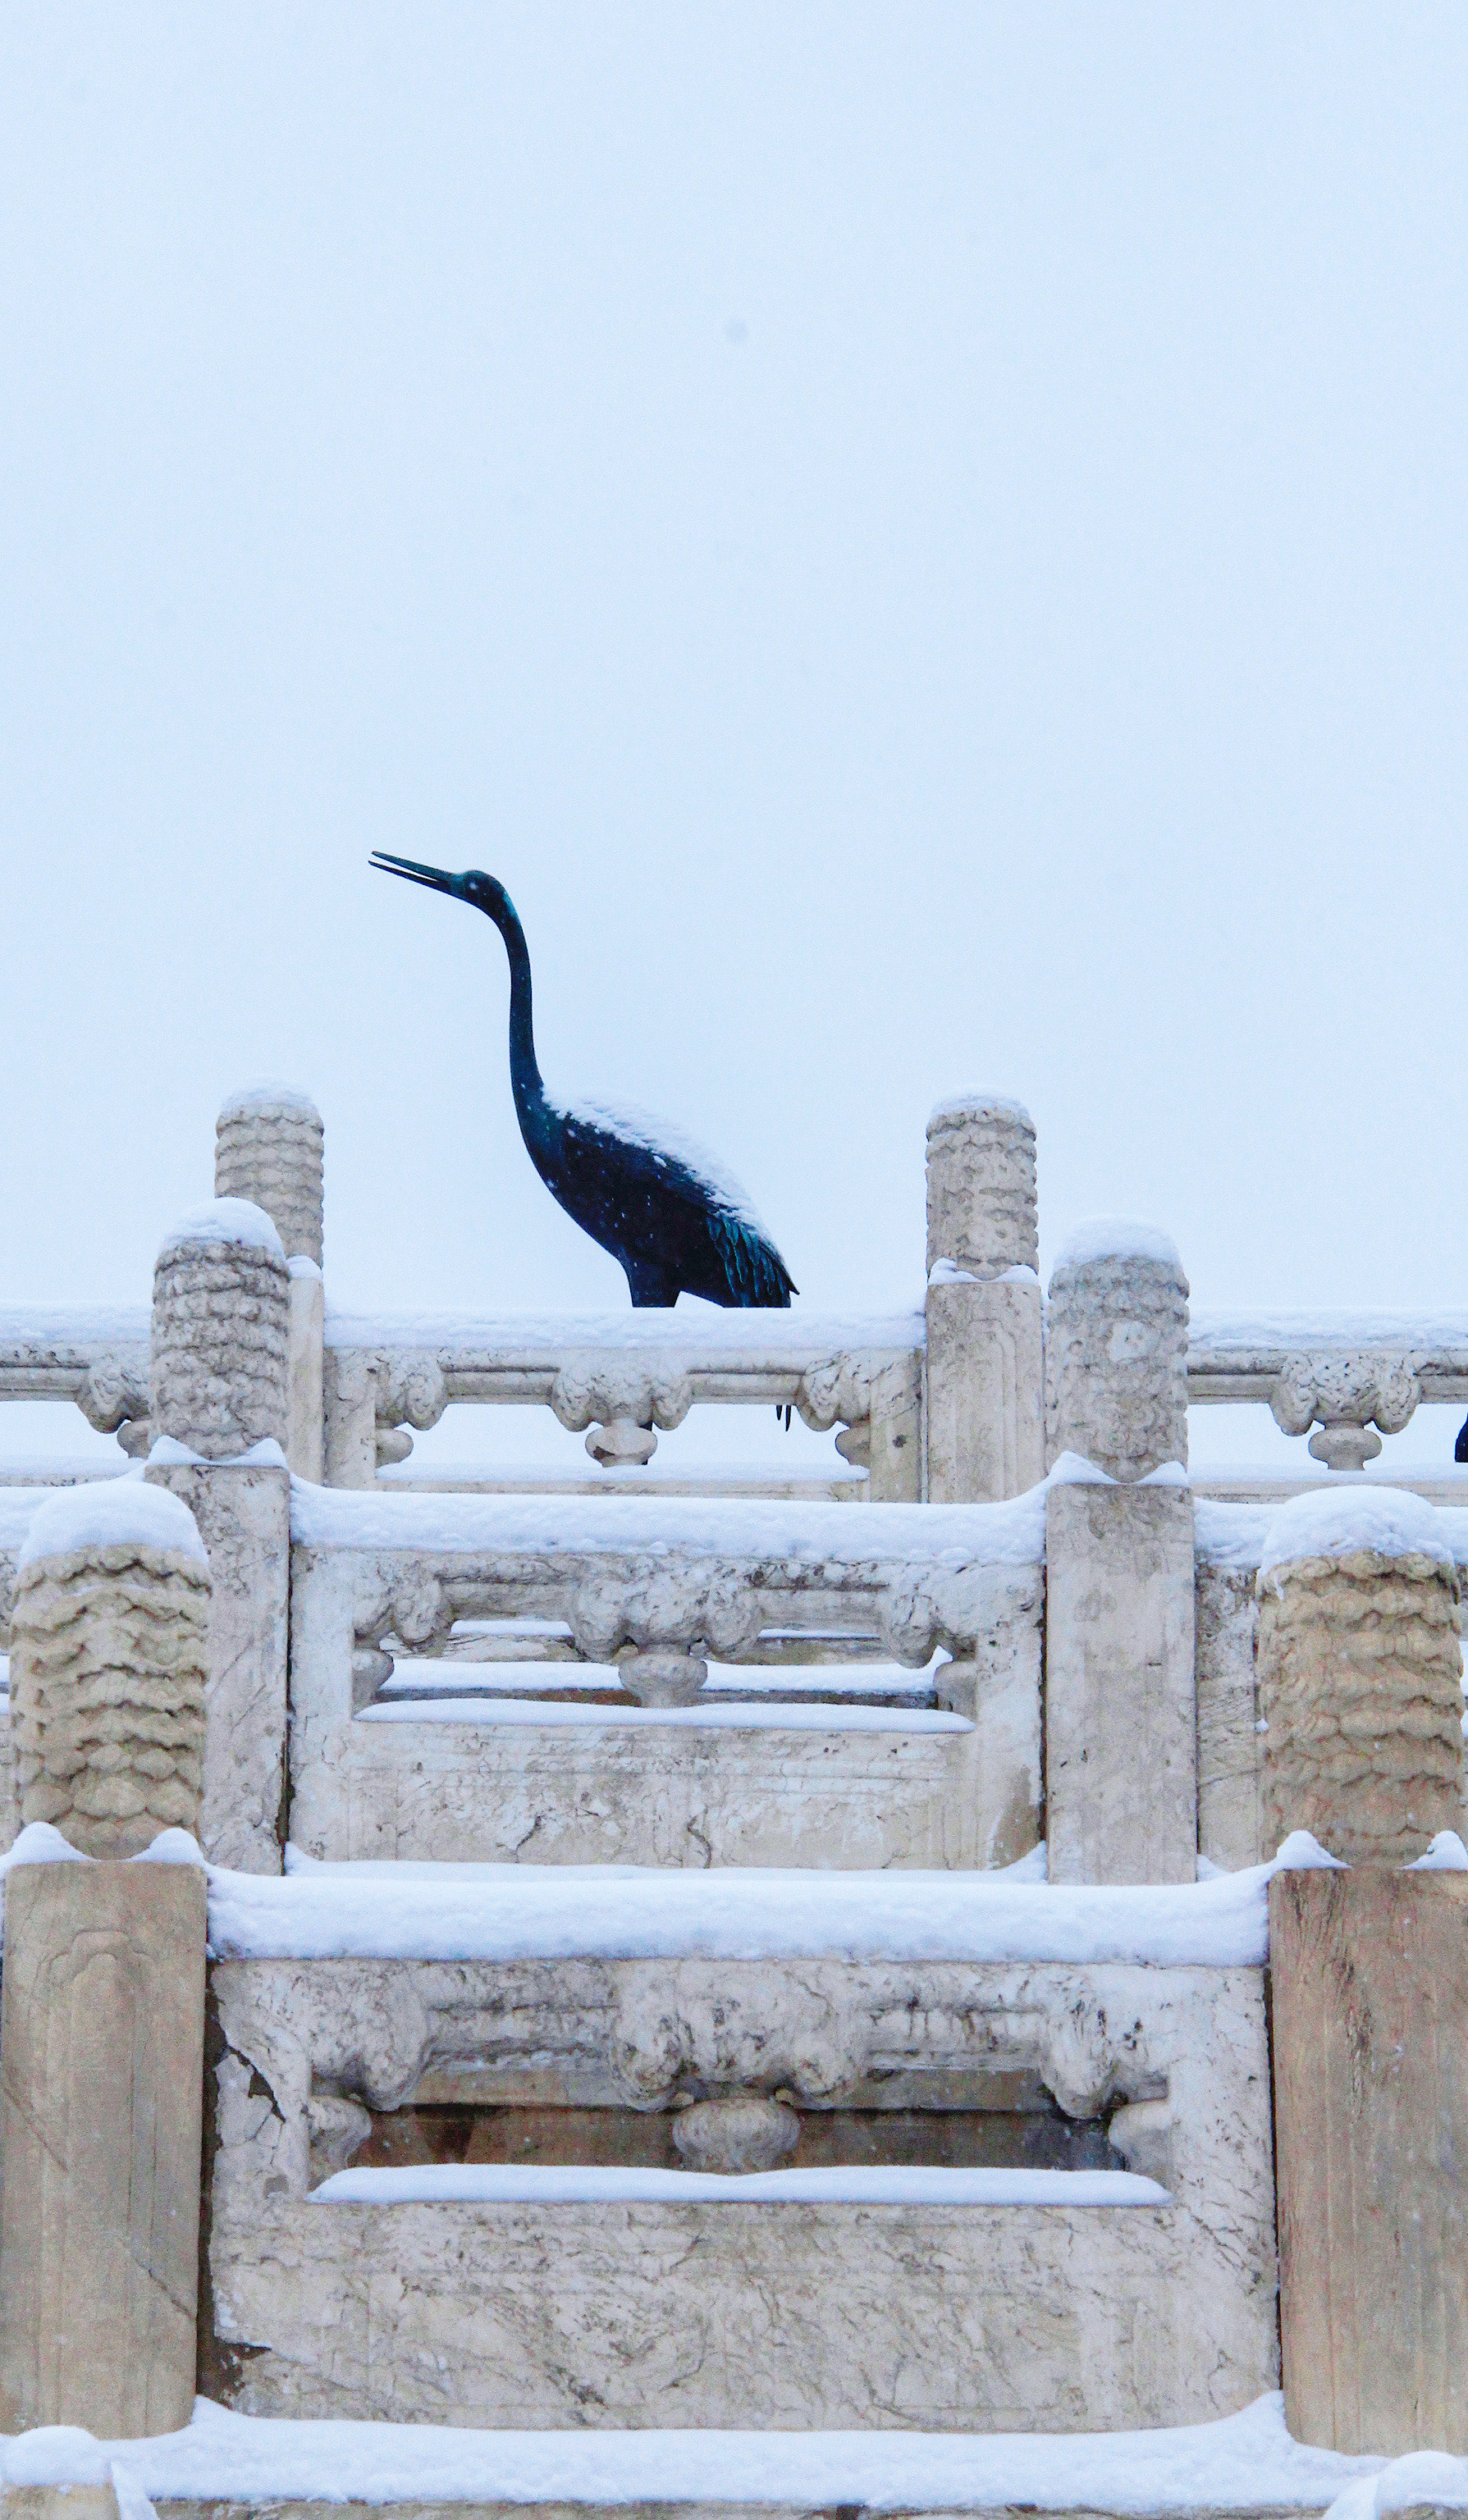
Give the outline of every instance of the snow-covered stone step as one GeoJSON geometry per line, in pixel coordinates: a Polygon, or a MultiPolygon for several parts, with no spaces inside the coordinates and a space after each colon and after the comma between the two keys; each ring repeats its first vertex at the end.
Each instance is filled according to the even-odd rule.
{"type": "Polygon", "coordinates": [[[149,2440],[104,2443],[63,2427],[0,2442],[0,2470],[9,2493],[42,2485],[115,2485],[122,2519],[206,2520],[251,2520],[264,2509],[301,2520],[334,2520],[345,2507],[390,2520],[566,2519],[573,2513],[644,2520],[677,2511],[696,2520],[800,2520],[832,2513],[1044,2514],[1056,2520],[1371,2520],[1394,2511],[1468,2508],[1468,2461],[1429,2454],[1392,2461],[1310,2449],[1289,2438],[1279,2396],[1266,2394],[1229,2418],[1179,2428],[1068,2435],[665,2429],[482,2430],[438,2424],[250,2418],[201,2399],[188,2430],[149,2440]]]}

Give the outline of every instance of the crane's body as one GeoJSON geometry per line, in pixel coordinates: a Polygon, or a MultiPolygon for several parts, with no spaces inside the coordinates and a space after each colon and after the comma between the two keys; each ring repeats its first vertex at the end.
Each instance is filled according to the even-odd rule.
{"type": "Polygon", "coordinates": [[[634,1307],[670,1307],[683,1290],[727,1307],[787,1308],[795,1287],[784,1262],[742,1192],[711,1158],[659,1121],[587,1103],[565,1103],[546,1093],[534,1053],[529,957],[522,924],[503,884],[477,870],[457,876],[377,851],[371,864],[481,909],[500,928],[509,960],[511,988],[509,1029],[512,1091],[521,1134],[541,1180],[573,1220],[623,1267],[634,1307]]]}

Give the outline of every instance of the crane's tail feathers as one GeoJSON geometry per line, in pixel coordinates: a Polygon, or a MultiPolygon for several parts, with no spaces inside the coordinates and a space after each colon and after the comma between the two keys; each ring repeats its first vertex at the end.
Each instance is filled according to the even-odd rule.
{"type": "Polygon", "coordinates": [[[798,1291],[781,1257],[772,1244],[742,1220],[725,1212],[710,1218],[710,1230],[724,1272],[727,1293],[718,1299],[735,1308],[789,1308],[791,1294],[798,1291]]]}

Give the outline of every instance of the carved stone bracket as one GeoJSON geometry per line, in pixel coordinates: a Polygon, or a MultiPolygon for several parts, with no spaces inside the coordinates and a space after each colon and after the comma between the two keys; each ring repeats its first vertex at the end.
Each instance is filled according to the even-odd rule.
{"type": "Polygon", "coordinates": [[[100,1433],[116,1432],[122,1449],[132,1458],[144,1456],[151,1447],[149,1372],[145,1360],[140,1371],[126,1360],[114,1354],[93,1359],[75,1400],[87,1421],[100,1433]]]}
{"type": "Polygon", "coordinates": [[[684,1420],[694,1400],[690,1381],[683,1374],[651,1374],[633,1360],[603,1359],[594,1364],[576,1360],[558,1372],[549,1403],[560,1423],[573,1433],[586,1429],[586,1452],[604,1468],[628,1463],[646,1465],[657,1448],[656,1428],[670,1431],[684,1420]]]}
{"type": "Polygon", "coordinates": [[[795,1403],[803,1421],[814,1431],[823,1432],[839,1423],[843,1426],[836,1439],[837,1452],[854,1467],[869,1467],[873,1386],[870,1367],[861,1360],[842,1353],[807,1371],[802,1378],[795,1403]]]}
{"type": "Polygon", "coordinates": [[[1269,1406],[1276,1422],[1287,1435],[1301,1435],[1320,1420],[1307,1445],[1311,1456],[1334,1469],[1359,1469],[1382,1451],[1381,1435],[1367,1431],[1372,1422],[1384,1433],[1399,1432],[1409,1421],[1421,1398],[1421,1385],[1406,1357],[1364,1352],[1349,1354],[1304,1353],[1291,1356],[1270,1391],[1269,1406]]]}
{"type": "Polygon", "coordinates": [[[379,1468],[407,1460],[413,1447],[409,1427],[424,1430],[439,1422],[448,1400],[443,1373],[434,1358],[421,1355],[380,1354],[374,1361],[376,1454],[379,1468]]]}
{"type": "Polygon", "coordinates": [[[356,1603],[353,1616],[354,1647],[352,1658],[353,1705],[359,1708],[375,1696],[394,1669],[394,1658],[381,1641],[390,1636],[399,1645],[419,1651],[432,1647],[442,1648],[451,1633],[457,1611],[444,1585],[428,1567],[410,1568],[393,1582],[378,1584],[356,1603]]]}
{"type": "Polygon", "coordinates": [[[622,1684],[642,1704],[691,1703],[703,1692],[709,1666],[700,1646],[729,1655],[754,1641],[760,1618],[757,1598],[739,1565],[713,1560],[677,1565],[640,1564],[628,1578],[620,1571],[588,1576],[578,1588],[571,1609],[571,1623],[577,1647],[589,1660],[610,1661],[627,1644],[635,1649],[621,1661],[622,1684]]]}
{"type": "Polygon", "coordinates": [[[971,1661],[1005,1623],[1037,1608],[1041,1581],[1035,1568],[1006,1568],[986,1560],[952,1566],[923,1560],[905,1566],[884,1594],[880,1611],[881,1633],[889,1653],[908,1667],[921,1668],[939,1646],[947,1648],[959,1662],[971,1661]]]}

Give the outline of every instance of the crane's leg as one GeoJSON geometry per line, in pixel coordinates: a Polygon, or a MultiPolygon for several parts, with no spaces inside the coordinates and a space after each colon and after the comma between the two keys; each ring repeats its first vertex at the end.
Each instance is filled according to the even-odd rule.
{"type": "Polygon", "coordinates": [[[675,1305],[679,1289],[676,1275],[657,1264],[624,1260],[622,1264],[627,1277],[632,1306],[637,1309],[658,1308],[670,1308],[675,1305]]]}

